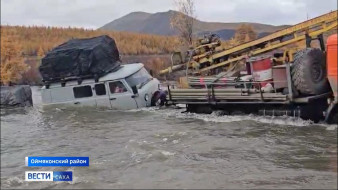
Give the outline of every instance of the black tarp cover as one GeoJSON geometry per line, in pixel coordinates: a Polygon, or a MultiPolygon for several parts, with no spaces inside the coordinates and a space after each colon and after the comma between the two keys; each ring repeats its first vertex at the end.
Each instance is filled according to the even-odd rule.
{"type": "Polygon", "coordinates": [[[47,54],[42,60],[41,66],[39,68],[42,77],[45,82],[47,81],[51,82],[56,81],[65,80],[73,78],[77,78],[95,76],[99,77],[115,69],[120,66],[120,61],[119,52],[117,48],[114,40],[107,35],[86,39],[73,39],[65,43],[60,45],[49,52],[47,54]]]}

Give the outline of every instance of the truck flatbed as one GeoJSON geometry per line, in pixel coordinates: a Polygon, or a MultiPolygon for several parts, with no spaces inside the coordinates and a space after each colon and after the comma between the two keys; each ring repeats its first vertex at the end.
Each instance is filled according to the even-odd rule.
{"type": "Polygon", "coordinates": [[[314,100],[324,98],[330,97],[332,94],[332,92],[320,94],[321,95],[308,96],[304,97],[290,98],[287,94],[270,92],[268,93],[258,91],[260,90],[248,89],[248,90],[232,88],[226,89],[169,89],[169,104],[204,104],[208,105],[227,104],[285,104],[305,104],[309,103],[314,100]]]}

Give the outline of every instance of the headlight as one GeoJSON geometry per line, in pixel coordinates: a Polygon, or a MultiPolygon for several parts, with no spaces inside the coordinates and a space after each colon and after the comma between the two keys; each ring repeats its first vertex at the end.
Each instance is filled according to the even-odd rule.
{"type": "Polygon", "coordinates": [[[149,95],[147,94],[146,93],[144,98],[146,102],[147,101],[149,100],[149,95]]]}

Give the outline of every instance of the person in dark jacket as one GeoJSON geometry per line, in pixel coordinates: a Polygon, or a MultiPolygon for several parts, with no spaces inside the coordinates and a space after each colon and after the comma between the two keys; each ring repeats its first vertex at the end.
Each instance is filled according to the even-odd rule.
{"type": "Polygon", "coordinates": [[[164,90],[166,91],[160,90],[159,95],[160,102],[160,106],[162,106],[167,105],[167,101],[166,96],[167,98],[168,91],[164,90]]]}

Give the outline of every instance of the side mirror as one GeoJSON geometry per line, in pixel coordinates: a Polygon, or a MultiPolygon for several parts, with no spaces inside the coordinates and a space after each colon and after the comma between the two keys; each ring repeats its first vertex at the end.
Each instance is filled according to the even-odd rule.
{"type": "Polygon", "coordinates": [[[138,94],[138,91],[137,86],[133,86],[132,88],[133,94],[138,94]]]}

